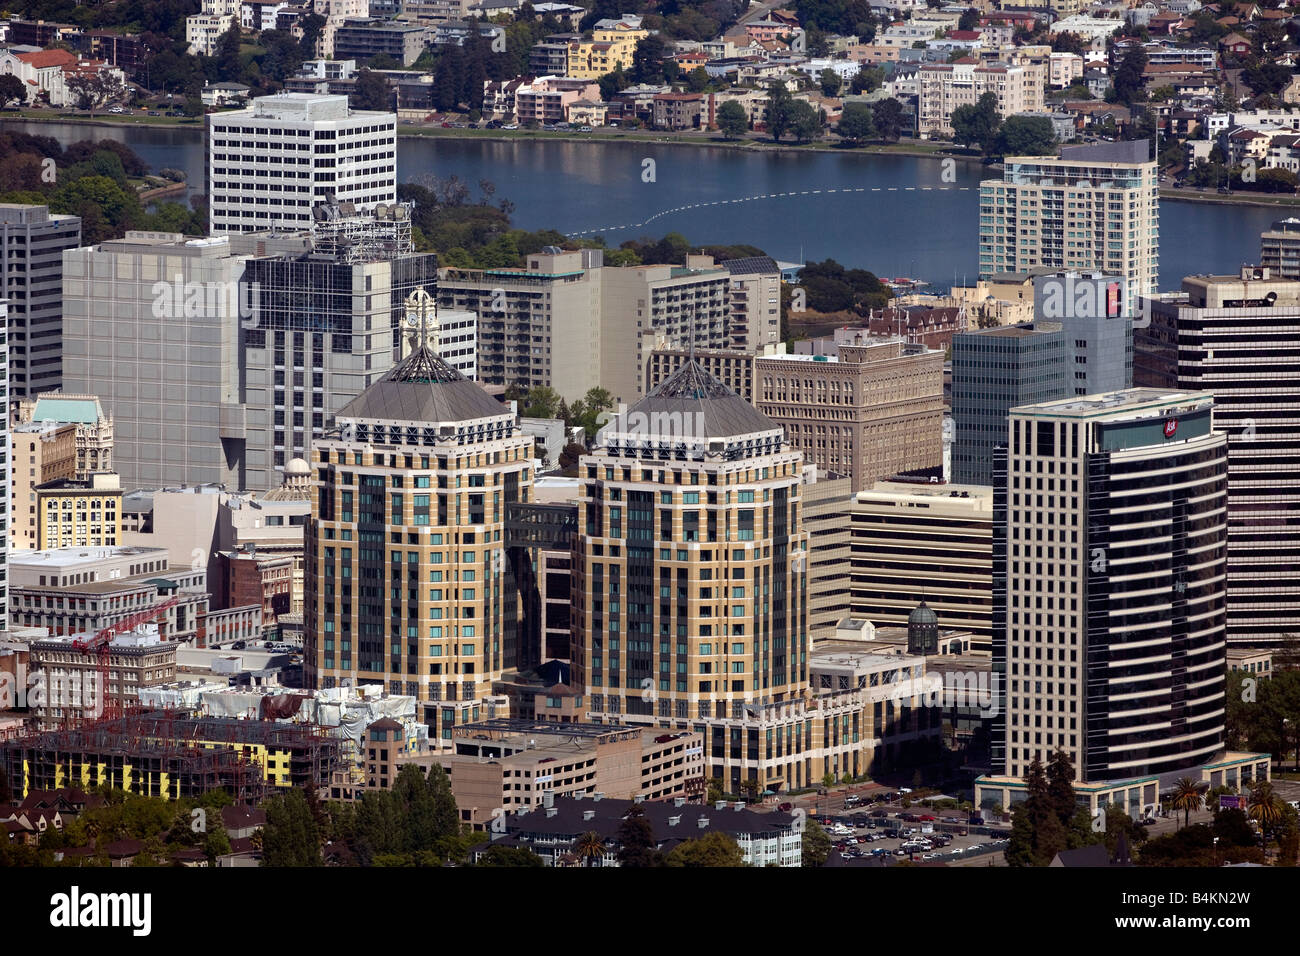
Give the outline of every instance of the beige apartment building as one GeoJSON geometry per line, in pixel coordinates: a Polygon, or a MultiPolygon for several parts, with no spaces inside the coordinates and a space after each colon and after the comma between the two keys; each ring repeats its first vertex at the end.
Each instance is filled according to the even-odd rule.
{"type": "Polygon", "coordinates": [[[548,805],[553,798],[592,796],[597,798],[659,800],[703,794],[706,786],[702,734],[690,730],[668,733],[659,730],[607,724],[539,722],[509,718],[485,721],[456,728],[453,737],[454,751],[399,758],[399,763],[413,763],[425,767],[437,762],[447,772],[462,820],[478,832],[489,827],[494,817],[548,805]]]}
{"type": "Polygon", "coordinates": [[[936,614],[940,629],[969,631],[972,649],[989,651],[992,637],[993,489],[987,486],[931,484],[879,481],[854,496],[848,512],[850,547],[849,598],[853,617],[866,619],[878,628],[906,626],[913,610],[922,599],[936,614]]]}
{"type": "MultiPolygon", "coordinates": [[[[873,338],[859,330],[840,330],[830,355],[747,355],[724,351],[696,352],[697,362],[784,430],[787,440],[821,471],[849,476],[854,490],[901,473],[937,468],[942,465],[943,352],[893,338],[873,338]]],[[[689,356],[684,351],[664,350],[650,357],[648,385],[652,388],[679,369],[689,356]]]]}
{"type": "Polygon", "coordinates": [[[15,550],[37,550],[41,548],[39,532],[40,516],[37,487],[51,481],[74,478],[76,474],[76,426],[69,424],[40,424],[29,422],[11,428],[12,484],[11,527],[8,547],[15,550]]]}
{"type": "Polygon", "coordinates": [[[602,269],[601,344],[601,384],[613,394],[616,401],[632,402],[641,396],[650,352],[659,347],[685,347],[693,342],[696,348],[719,349],[729,345],[729,322],[731,311],[731,274],[707,256],[687,256],[685,266],[661,265],[602,269]]]}
{"type": "Polygon", "coordinates": [[[924,64],[919,71],[918,131],[922,138],[953,135],[951,120],[952,113],[961,106],[974,105],[986,92],[996,95],[999,115],[1005,118],[1020,113],[1044,110],[1044,90],[1047,66],[1030,63],[1012,65],[1003,63],[981,65],[970,62],[947,64],[924,64]]]}
{"type": "Polygon", "coordinates": [[[518,597],[505,574],[505,514],[508,504],[532,499],[532,438],[521,433],[510,410],[437,356],[422,340],[412,353],[336,414],[337,432],[312,446],[316,498],[305,534],[304,679],[311,689],[380,682],[392,693],[417,697],[435,743],[448,747],[453,726],[479,718],[481,704],[494,703],[492,685],[513,662],[518,597]]]}
{"type": "Polygon", "coordinates": [[[554,248],[528,257],[524,270],[441,270],[436,297],[441,307],[469,310],[477,314],[477,380],[486,384],[553,387],[568,403],[581,398],[591,388],[602,384],[602,322],[601,291],[603,254],[599,249],[565,252],[554,248]]]}

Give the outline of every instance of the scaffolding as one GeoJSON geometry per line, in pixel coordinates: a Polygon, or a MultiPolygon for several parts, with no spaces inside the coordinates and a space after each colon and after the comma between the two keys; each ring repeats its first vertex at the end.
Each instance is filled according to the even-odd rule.
{"type": "Polygon", "coordinates": [[[413,203],[378,204],[371,213],[358,209],[354,204],[346,202],[328,202],[313,207],[311,230],[314,250],[337,261],[349,263],[393,259],[411,254],[413,250],[412,225],[413,203]]]}
{"type": "Polygon", "coordinates": [[[226,789],[238,803],[255,804],[282,786],[322,789],[339,763],[340,743],[315,726],[221,717],[197,717],[188,712],[152,711],[111,718],[79,726],[0,742],[0,760],[16,791],[25,796],[29,791],[70,785],[91,787],[105,784],[131,792],[170,799],[199,796],[211,790],[226,789]],[[263,754],[274,751],[287,755],[288,767],[277,784],[256,752],[258,747],[263,754]]]}

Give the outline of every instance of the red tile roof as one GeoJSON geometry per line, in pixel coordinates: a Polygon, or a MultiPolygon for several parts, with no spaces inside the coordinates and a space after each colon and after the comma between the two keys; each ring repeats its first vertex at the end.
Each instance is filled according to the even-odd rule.
{"type": "Polygon", "coordinates": [[[17,54],[17,58],[37,69],[59,66],[64,67],[76,64],[79,60],[73,53],[60,49],[54,49],[29,53],[17,54]]]}

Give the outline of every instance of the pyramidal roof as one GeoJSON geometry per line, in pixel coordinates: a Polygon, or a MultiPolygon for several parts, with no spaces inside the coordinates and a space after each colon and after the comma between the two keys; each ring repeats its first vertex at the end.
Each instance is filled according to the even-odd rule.
{"type": "Polygon", "coordinates": [[[439,423],[461,422],[510,415],[509,409],[491,396],[477,383],[469,380],[423,343],[337,413],[336,420],[348,419],[374,421],[439,423]]]}
{"type": "Polygon", "coordinates": [[[680,422],[692,432],[681,437],[701,439],[719,439],[782,430],[780,426],[764,415],[691,358],[657,387],[620,416],[620,431],[635,432],[648,427],[654,431],[660,422],[680,422]]]}

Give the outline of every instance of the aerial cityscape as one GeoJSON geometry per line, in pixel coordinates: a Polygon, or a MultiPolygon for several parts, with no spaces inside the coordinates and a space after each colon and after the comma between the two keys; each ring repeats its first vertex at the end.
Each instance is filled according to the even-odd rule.
{"type": "MultiPolygon", "coordinates": [[[[683,868],[992,869],[1003,879],[1032,868],[1122,868],[1113,885],[1151,867],[1233,873],[1300,863],[1300,4],[1053,0],[1040,6],[934,0],[17,0],[0,20],[0,227],[4,458],[0,504],[0,866],[19,868],[683,868]]],[[[86,872],[53,884],[51,926],[108,926],[86,872]]],[[[1250,927],[1249,917],[1182,907],[1170,927],[1250,927]]],[[[1118,921],[1157,903],[1115,894],[1106,911],[1118,921]]]]}

